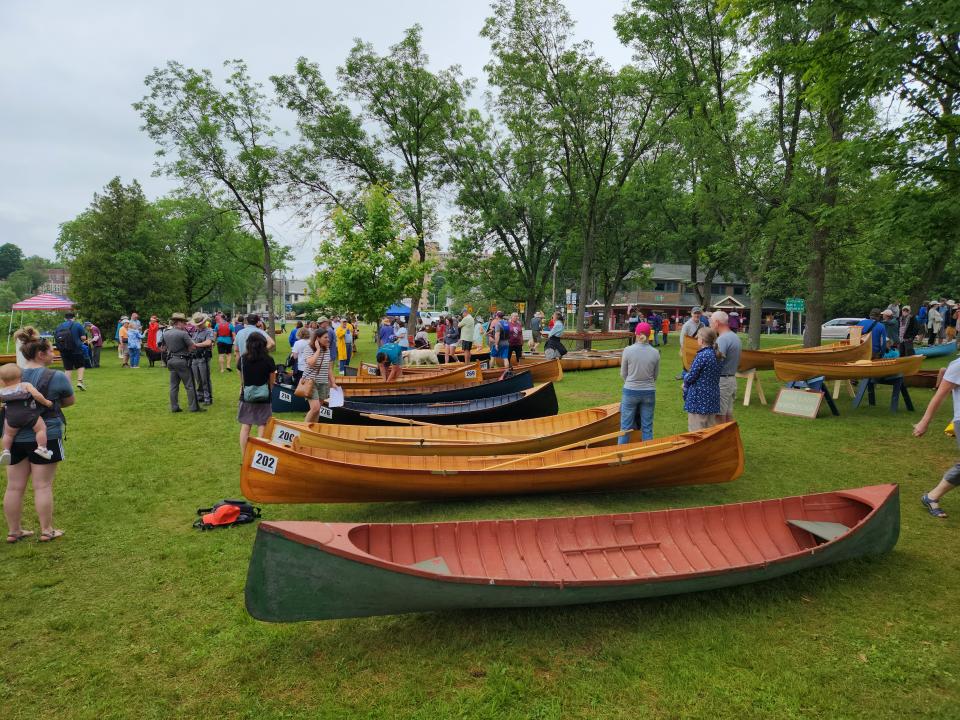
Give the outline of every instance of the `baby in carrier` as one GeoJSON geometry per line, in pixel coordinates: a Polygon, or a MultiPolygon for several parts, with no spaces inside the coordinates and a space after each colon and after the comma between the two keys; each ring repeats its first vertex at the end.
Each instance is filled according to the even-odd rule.
{"type": "Polygon", "coordinates": [[[53,402],[45,398],[31,383],[21,382],[21,370],[15,363],[0,365],[0,398],[4,406],[4,418],[2,443],[3,449],[0,455],[0,465],[7,465],[12,461],[11,450],[15,438],[19,430],[31,426],[35,434],[37,447],[33,452],[44,459],[50,460],[53,454],[47,447],[47,435],[46,426],[41,416],[44,408],[53,407],[53,402]]]}

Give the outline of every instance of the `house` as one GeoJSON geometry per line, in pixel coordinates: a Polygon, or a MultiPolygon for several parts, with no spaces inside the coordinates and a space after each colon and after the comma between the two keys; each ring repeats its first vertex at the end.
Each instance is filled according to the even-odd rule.
{"type": "Polygon", "coordinates": [[[68,296],[70,277],[70,272],[66,268],[60,267],[46,268],[46,281],[41,284],[38,289],[38,293],[50,293],[64,297],[68,296]]]}

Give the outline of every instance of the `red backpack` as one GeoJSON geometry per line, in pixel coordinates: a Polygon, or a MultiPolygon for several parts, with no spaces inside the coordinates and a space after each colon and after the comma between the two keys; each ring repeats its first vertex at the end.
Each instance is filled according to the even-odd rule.
{"type": "Polygon", "coordinates": [[[217,323],[216,330],[218,338],[228,338],[232,336],[231,328],[229,324],[225,322],[217,323]]]}

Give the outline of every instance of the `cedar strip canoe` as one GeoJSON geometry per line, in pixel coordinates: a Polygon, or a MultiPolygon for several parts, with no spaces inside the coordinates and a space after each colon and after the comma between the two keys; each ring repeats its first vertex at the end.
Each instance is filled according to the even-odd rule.
{"type": "MultiPolygon", "coordinates": [[[[523,361],[512,365],[515,372],[530,372],[535,383],[562,381],[563,369],[560,360],[544,360],[541,355],[536,361],[523,361]]],[[[444,368],[453,368],[453,363],[439,366],[404,366],[404,375],[419,373],[433,374],[440,371],[444,368]]],[[[483,378],[487,380],[499,379],[507,368],[501,367],[484,367],[484,363],[481,363],[483,378]]],[[[376,374],[377,366],[364,363],[360,366],[365,374],[376,374]]]]}
{"type": "Polygon", "coordinates": [[[398,380],[392,381],[384,381],[378,376],[371,376],[365,373],[360,373],[356,377],[338,376],[337,381],[346,389],[353,386],[384,388],[396,388],[412,386],[424,386],[477,383],[482,380],[480,365],[477,361],[471,364],[443,370],[429,374],[402,374],[398,380]]]}
{"type": "Polygon", "coordinates": [[[774,369],[778,379],[788,382],[822,376],[827,380],[845,380],[888,377],[899,375],[912,375],[919,371],[924,356],[909,356],[907,357],[884,360],[864,360],[853,362],[834,362],[800,363],[794,362],[792,358],[776,357],[774,369]]]}
{"type": "Polygon", "coordinates": [[[262,503],[310,503],[415,501],[514,494],[628,491],[657,487],[728,482],[742,475],[744,456],[737,423],[727,423],[701,431],[615,446],[567,450],[532,456],[422,456],[359,454],[344,451],[302,447],[297,450],[256,438],[246,445],[241,472],[241,489],[246,498],[262,503]],[[496,470],[493,466],[516,459],[511,465],[496,470]]]}
{"type": "Polygon", "coordinates": [[[16,361],[16,353],[10,354],[0,354],[0,365],[4,364],[15,363],[16,361]]]}
{"type": "Polygon", "coordinates": [[[897,485],[879,485],[792,497],[705,507],[591,516],[418,523],[333,523],[302,521],[263,522],[258,529],[245,586],[246,609],[256,619],[272,622],[290,622],[469,608],[538,607],[629,600],[711,590],[768,580],[811,568],[891,552],[898,540],[900,519],[897,485]]]}
{"type": "Polygon", "coordinates": [[[333,408],[321,406],[318,422],[323,423],[354,425],[409,425],[408,419],[443,425],[459,425],[471,423],[486,423],[535,418],[556,415],[559,409],[557,398],[552,383],[544,383],[529,390],[493,397],[437,403],[391,404],[363,403],[346,400],[342,407],[333,408]],[[370,418],[370,413],[383,418],[370,418]]]}
{"type": "Polygon", "coordinates": [[[535,385],[530,372],[521,372],[504,379],[492,379],[467,385],[446,385],[389,389],[371,388],[351,388],[345,395],[353,403],[409,404],[449,402],[499,396],[531,389],[535,385]]]}
{"type": "MultiPolygon", "coordinates": [[[[601,369],[621,366],[622,349],[607,351],[570,351],[561,358],[560,363],[563,371],[573,372],[586,370],[601,369]]],[[[527,354],[531,358],[542,358],[542,354],[527,354]]]]}
{"type": "Polygon", "coordinates": [[[915,346],[914,350],[917,355],[928,357],[939,357],[953,355],[957,353],[957,341],[955,340],[949,342],[931,346],[915,346]]]}
{"type": "MultiPolygon", "coordinates": [[[[460,426],[401,426],[379,427],[340,425],[310,424],[271,418],[265,427],[262,436],[280,444],[291,444],[295,439],[300,447],[316,447],[362,453],[418,455],[506,455],[534,453],[610,434],[620,428],[620,404],[616,403],[589,409],[535,419],[460,426]]],[[[601,444],[613,444],[614,439],[601,444]]]]}
{"type": "MultiPolygon", "coordinates": [[[[868,337],[855,346],[846,341],[842,341],[828,345],[807,348],[791,346],[761,350],[750,350],[742,347],[738,371],[743,372],[751,369],[764,370],[773,369],[775,357],[783,357],[797,363],[826,362],[844,362],[871,359],[872,347],[868,337]]],[[[695,338],[684,335],[682,339],[683,367],[688,370],[699,347],[695,338]]]]}

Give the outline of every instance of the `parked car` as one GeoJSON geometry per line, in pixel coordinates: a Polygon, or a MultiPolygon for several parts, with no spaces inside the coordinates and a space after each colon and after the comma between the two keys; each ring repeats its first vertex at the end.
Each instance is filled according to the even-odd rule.
{"type": "Polygon", "coordinates": [[[449,313],[437,311],[422,311],[418,313],[421,320],[425,325],[436,325],[449,313]]]}
{"type": "Polygon", "coordinates": [[[821,339],[843,340],[847,338],[850,327],[857,325],[863,318],[834,318],[825,323],[821,327],[821,339]]]}

